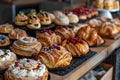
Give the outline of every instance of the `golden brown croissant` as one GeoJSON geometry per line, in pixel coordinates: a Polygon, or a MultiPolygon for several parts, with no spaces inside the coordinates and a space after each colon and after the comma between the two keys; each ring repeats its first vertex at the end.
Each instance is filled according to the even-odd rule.
{"type": "Polygon", "coordinates": [[[38,42],[36,38],[30,37],[23,37],[15,41],[11,47],[11,50],[15,53],[22,56],[26,56],[30,57],[38,54],[41,48],[42,47],[40,42],[38,42]]]}
{"type": "Polygon", "coordinates": [[[75,35],[74,31],[70,28],[66,26],[57,26],[57,29],[55,31],[56,34],[60,36],[62,40],[70,38],[74,38],[75,36],[75,35]]]}
{"type": "Polygon", "coordinates": [[[61,42],[61,37],[60,36],[55,34],[53,31],[49,30],[42,30],[41,32],[36,34],[36,38],[37,38],[39,42],[41,42],[43,46],[50,46],[54,44],[60,44],[61,42]]]}
{"type": "Polygon", "coordinates": [[[90,46],[98,46],[104,43],[104,40],[99,36],[94,28],[90,28],[90,26],[88,26],[80,28],[77,34],[79,38],[80,38],[86,41],[89,45],[90,46]]]}
{"type": "Polygon", "coordinates": [[[49,47],[43,47],[41,51],[37,57],[36,58],[46,65],[48,68],[60,68],[65,67],[70,65],[72,58],[72,57],[71,53],[67,51],[64,47],[56,45],[53,45],[49,47]]]}
{"type": "Polygon", "coordinates": [[[77,56],[86,55],[89,51],[89,47],[87,43],[88,42],[84,42],[86,41],[79,39],[81,38],[71,38],[64,40],[62,44],[68,51],[72,53],[73,56],[77,56]]]}
{"type": "Polygon", "coordinates": [[[8,70],[5,72],[4,77],[5,80],[47,80],[48,78],[48,71],[45,65],[38,61],[32,60],[34,59],[28,59],[25,58],[21,59],[15,62],[10,65],[8,70]]]}

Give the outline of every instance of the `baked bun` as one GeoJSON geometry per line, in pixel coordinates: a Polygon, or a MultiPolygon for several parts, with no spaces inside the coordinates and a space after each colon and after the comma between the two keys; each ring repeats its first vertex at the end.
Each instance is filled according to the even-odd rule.
{"type": "Polygon", "coordinates": [[[63,13],[59,11],[55,11],[54,13],[55,17],[54,22],[56,25],[61,25],[66,26],[64,25],[69,25],[69,20],[67,16],[63,13]]]}
{"type": "Polygon", "coordinates": [[[7,23],[5,24],[0,25],[0,33],[8,33],[12,31],[13,29],[13,25],[7,23]]]}
{"type": "Polygon", "coordinates": [[[8,37],[4,35],[0,35],[0,47],[6,46],[10,45],[10,41],[8,37]]]}
{"type": "Polygon", "coordinates": [[[61,37],[60,36],[55,34],[53,31],[49,30],[42,30],[42,31],[36,34],[36,38],[37,38],[39,42],[41,42],[43,46],[50,46],[54,44],[60,44],[61,42],[61,37]]]}
{"type": "Polygon", "coordinates": [[[115,35],[119,33],[119,30],[117,25],[113,23],[109,22],[104,23],[101,27],[100,27],[98,32],[102,37],[106,37],[110,38],[115,36],[115,35]]]}
{"type": "Polygon", "coordinates": [[[15,18],[15,24],[19,26],[23,26],[27,25],[27,23],[28,17],[23,13],[25,12],[20,11],[15,18]]]}
{"type": "Polygon", "coordinates": [[[26,31],[18,28],[14,29],[8,34],[8,35],[10,39],[19,39],[19,38],[27,36],[27,35],[26,31]]]}
{"type": "Polygon", "coordinates": [[[68,13],[67,12],[67,16],[71,24],[75,24],[79,22],[79,19],[77,15],[72,13],[72,12],[68,13]]]}
{"type": "Polygon", "coordinates": [[[70,38],[74,38],[75,36],[75,35],[74,31],[70,28],[66,26],[57,26],[56,30],[55,28],[55,33],[60,36],[62,40],[70,38]]]}
{"type": "Polygon", "coordinates": [[[36,38],[30,37],[21,37],[21,38],[15,41],[14,42],[12,46],[11,45],[11,50],[15,53],[21,56],[25,56],[30,57],[34,56],[38,54],[41,48],[42,47],[40,42],[38,42],[36,38]]]}
{"type": "Polygon", "coordinates": [[[11,64],[6,72],[5,71],[4,78],[6,80],[47,80],[48,78],[48,71],[44,64],[41,63],[41,62],[33,60],[34,59],[28,59],[25,58],[21,59],[11,64]]]}
{"type": "Polygon", "coordinates": [[[40,53],[39,54],[36,58],[46,65],[47,67],[51,69],[56,68],[62,68],[70,65],[72,58],[71,53],[67,51],[64,47],[56,45],[53,45],[49,47],[44,47],[42,48],[40,53]]]}
{"type": "Polygon", "coordinates": [[[55,18],[54,14],[53,14],[49,12],[46,13],[50,16],[52,22],[53,22],[55,18]]]}
{"type": "Polygon", "coordinates": [[[104,43],[104,40],[99,36],[94,28],[90,28],[90,26],[88,26],[80,28],[77,34],[79,38],[80,38],[86,41],[89,45],[90,46],[98,46],[104,43]]]}
{"type": "Polygon", "coordinates": [[[81,38],[71,38],[64,40],[62,44],[68,51],[72,53],[72,56],[77,56],[86,55],[89,51],[89,47],[87,43],[88,42],[84,42],[86,41],[79,39],[81,38]]]}
{"type": "Polygon", "coordinates": [[[40,11],[37,15],[40,20],[41,25],[50,25],[52,23],[50,15],[48,15],[48,13],[44,11],[41,11],[40,9],[40,11]]]}
{"type": "Polygon", "coordinates": [[[1,50],[0,48],[0,71],[2,71],[6,70],[9,66],[11,64],[16,60],[16,55],[12,52],[9,50],[1,50]]]}

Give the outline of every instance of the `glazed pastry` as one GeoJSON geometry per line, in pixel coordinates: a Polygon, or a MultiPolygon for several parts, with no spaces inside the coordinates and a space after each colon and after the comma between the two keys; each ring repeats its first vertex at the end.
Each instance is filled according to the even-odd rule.
{"type": "Polygon", "coordinates": [[[22,30],[23,29],[15,28],[17,29],[13,29],[8,35],[10,39],[19,39],[19,38],[27,36],[27,35],[26,31],[22,30]]]}
{"type": "Polygon", "coordinates": [[[55,34],[53,31],[49,30],[42,30],[42,31],[36,34],[36,38],[37,38],[39,42],[41,42],[43,46],[50,46],[54,44],[60,44],[61,42],[61,37],[60,36],[55,34]]]}
{"type": "Polygon", "coordinates": [[[10,45],[10,41],[8,37],[4,35],[0,35],[0,47],[6,46],[10,45]]]}
{"type": "Polygon", "coordinates": [[[87,19],[87,15],[83,14],[80,14],[79,16],[79,20],[86,20],[87,19]]]}
{"type": "Polygon", "coordinates": [[[39,52],[41,48],[42,47],[40,42],[38,42],[36,38],[30,37],[21,37],[21,38],[15,41],[14,42],[12,46],[11,45],[11,50],[18,55],[23,56],[31,57],[37,55],[39,52]]]}
{"type": "Polygon", "coordinates": [[[94,28],[90,28],[90,26],[88,26],[80,28],[77,34],[79,38],[80,38],[86,41],[89,45],[90,46],[98,46],[104,43],[104,40],[99,36],[94,28]]]}
{"type": "Polygon", "coordinates": [[[51,18],[48,14],[47,12],[43,11],[40,10],[40,11],[37,16],[38,16],[38,17],[40,20],[41,25],[50,25],[52,23],[51,18]]]}
{"type": "Polygon", "coordinates": [[[74,14],[71,12],[69,13],[67,13],[67,17],[68,17],[71,24],[75,24],[79,22],[79,20],[78,16],[74,14]]]}
{"type": "Polygon", "coordinates": [[[106,37],[110,38],[115,36],[115,35],[119,33],[119,30],[117,25],[113,23],[109,22],[104,23],[101,27],[100,27],[98,32],[102,37],[106,37]]]}
{"type": "Polygon", "coordinates": [[[96,18],[104,23],[107,22],[111,21],[110,20],[109,18],[100,17],[96,18]]]}
{"type": "Polygon", "coordinates": [[[27,27],[31,29],[40,29],[41,27],[40,21],[38,17],[37,16],[36,12],[33,8],[30,13],[28,15],[28,22],[27,27]]]}
{"type": "Polygon", "coordinates": [[[4,80],[47,80],[48,78],[48,71],[45,65],[38,61],[32,60],[34,59],[28,59],[24,58],[19,60],[17,61],[16,61],[10,65],[8,69],[5,73],[4,76],[4,80]]]}
{"type": "Polygon", "coordinates": [[[66,26],[57,26],[57,29],[55,29],[55,33],[60,36],[62,40],[70,38],[74,38],[75,36],[75,35],[74,31],[70,28],[66,26]]]}
{"type": "Polygon", "coordinates": [[[41,51],[37,57],[35,58],[41,61],[43,63],[49,68],[51,69],[56,68],[62,68],[70,65],[72,58],[71,53],[67,51],[64,47],[56,45],[53,45],[49,47],[43,47],[41,51]]]}
{"type": "Polygon", "coordinates": [[[12,52],[9,50],[1,50],[0,48],[0,71],[6,70],[9,66],[11,64],[16,60],[16,55],[12,52]]]}
{"type": "Polygon", "coordinates": [[[114,19],[113,19],[109,22],[111,22],[117,26],[117,28],[119,31],[120,33],[120,19],[116,18],[114,19]]]}
{"type": "Polygon", "coordinates": [[[8,33],[12,31],[13,29],[13,25],[7,23],[5,24],[0,25],[0,33],[8,33]]]}
{"type": "Polygon", "coordinates": [[[84,42],[86,41],[79,39],[81,38],[68,38],[70,39],[65,39],[67,40],[63,41],[62,45],[70,52],[72,53],[72,56],[77,56],[86,55],[89,51],[89,47],[87,43],[88,42],[84,42]]]}
{"type": "Polygon", "coordinates": [[[25,12],[20,11],[15,18],[15,24],[19,26],[23,26],[27,25],[27,23],[28,17],[23,13],[25,12]]]}
{"type": "Polygon", "coordinates": [[[56,25],[61,25],[66,26],[64,25],[69,25],[69,20],[67,16],[61,12],[59,11],[55,11],[54,13],[55,17],[54,22],[56,25]]]}
{"type": "Polygon", "coordinates": [[[49,12],[46,13],[50,16],[52,22],[53,22],[55,18],[54,14],[53,14],[49,12]]]}

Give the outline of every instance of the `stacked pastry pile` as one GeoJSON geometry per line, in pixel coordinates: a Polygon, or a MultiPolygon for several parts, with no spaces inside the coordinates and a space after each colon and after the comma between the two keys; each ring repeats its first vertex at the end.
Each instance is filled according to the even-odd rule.
{"type": "Polygon", "coordinates": [[[105,9],[118,9],[119,7],[119,1],[115,0],[95,0],[94,2],[93,0],[92,7],[96,8],[105,9]]]}

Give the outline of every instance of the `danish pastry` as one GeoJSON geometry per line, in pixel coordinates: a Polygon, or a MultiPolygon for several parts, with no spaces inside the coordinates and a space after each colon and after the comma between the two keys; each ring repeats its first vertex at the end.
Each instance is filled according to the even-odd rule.
{"type": "Polygon", "coordinates": [[[10,45],[10,41],[8,37],[4,35],[0,35],[0,47],[6,46],[10,45]]]}

